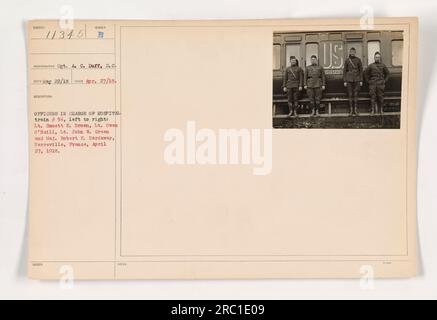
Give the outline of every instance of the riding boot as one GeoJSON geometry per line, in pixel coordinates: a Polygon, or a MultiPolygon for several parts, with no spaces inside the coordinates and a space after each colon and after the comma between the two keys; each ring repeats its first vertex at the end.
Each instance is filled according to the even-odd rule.
{"type": "Polygon", "coordinates": [[[289,112],[288,117],[292,117],[293,115],[293,108],[292,104],[289,103],[288,105],[289,109],[289,112]]]}
{"type": "Polygon", "coordinates": [[[313,104],[311,107],[312,112],[311,112],[310,116],[315,116],[316,112],[315,110],[315,106],[313,104]]]}
{"type": "Polygon", "coordinates": [[[371,114],[372,116],[375,115],[376,111],[377,113],[376,103],[375,101],[371,101],[371,114]]]}
{"type": "Polygon", "coordinates": [[[358,117],[359,114],[358,107],[358,103],[359,102],[355,101],[354,106],[354,112],[358,117]]]}
{"type": "Polygon", "coordinates": [[[298,104],[295,104],[293,110],[293,116],[298,117],[297,111],[298,107],[298,104]]]}

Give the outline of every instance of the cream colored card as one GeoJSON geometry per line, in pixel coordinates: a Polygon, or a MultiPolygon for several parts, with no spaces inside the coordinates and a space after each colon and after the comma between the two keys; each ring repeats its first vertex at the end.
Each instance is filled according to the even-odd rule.
{"type": "Polygon", "coordinates": [[[67,276],[82,279],[178,279],[283,278],[408,277],[416,275],[416,92],[418,23],[416,18],[377,18],[372,25],[364,25],[357,19],[300,20],[180,21],[32,21],[28,23],[29,121],[30,173],[29,217],[30,247],[28,273],[33,279],[56,279],[67,276]],[[384,114],[370,115],[371,98],[367,82],[360,89],[359,116],[347,115],[347,88],[343,87],[343,69],[352,45],[356,47],[365,69],[371,64],[375,52],[380,50],[383,63],[389,67],[390,77],[385,87],[384,114]],[[287,94],[282,91],[282,79],[290,55],[297,55],[304,73],[314,53],[327,76],[318,116],[310,116],[309,88],[301,88],[298,117],[287,116],[287,94]]]}

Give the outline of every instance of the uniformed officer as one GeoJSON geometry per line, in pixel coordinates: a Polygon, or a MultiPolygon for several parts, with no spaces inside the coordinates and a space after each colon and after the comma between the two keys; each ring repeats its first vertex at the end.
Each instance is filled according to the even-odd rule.
{"type": "Polygon", "coordinates": [[[365,72],[365,77],[369,84],[369,93],[371,101],[371,105],[372,109],[371,114],[378,113],[378,104],[379,106],[381,115],[383,113],[385,84],[388,79],[390,74],[388,68],[381,61],[381,54],[377,51],[374,56],[375,62],[369,65],[365,72]]]}
{"type": "Polygon", "coordinates": [[[362,63],[360,58],[356,57],[356,48],[351,48],[349,52],[349,56],[345,62],[343,75],[344,85],[347,89],[350,110],[349,115],[358,115],[358,95],[360,88],[363,84],[363,68],[362,63]]]}
{"type": "Polygon", "coordinates": [[[304,79],[305,89],[306,89],[312,111],[311,116],[318,115],[319,113],[320,103],[322,96],[322,91],[325,90],[325,82],[326,84],[325,73],[323,67],[319,66],[318,63],[317,56],[313,55],[311,57],[311,65],[306,68],[304,79]]]}
{"type": "Polygon", "coordinates": [[[299,67],[298,62],[295,56],[290,56],[290,66],[285,69],[283,80],[283,91],[288,94],[288,99],[289,115],[290,117],[297,116],[297,112],[299,96],[300,91],[302,91],[304,74],[302,68],[299,67]]]}

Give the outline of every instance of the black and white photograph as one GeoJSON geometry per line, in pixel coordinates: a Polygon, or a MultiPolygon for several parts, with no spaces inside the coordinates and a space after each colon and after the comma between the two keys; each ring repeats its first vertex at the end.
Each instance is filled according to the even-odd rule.
{"type": "Polygon", "coordinates": [[[402,83],[403,31],[354,30],[350,31],[294,32],[279,32],[273,34],[273,102],[272,111],[274,128],[329,128],[338,129],[342,128],[353,129],[400,129],[402,83]]]}

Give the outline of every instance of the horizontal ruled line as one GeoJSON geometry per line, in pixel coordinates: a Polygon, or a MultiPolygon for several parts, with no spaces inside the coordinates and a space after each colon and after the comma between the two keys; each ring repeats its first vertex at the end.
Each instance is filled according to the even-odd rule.
{"type": "Polygon", "coordinates": [[[116,40],[113,38],[92,38],[76,39],[78,38],[72,39],[58,39],[36,38],[32,38],[29,40],[39,40],[56,41],[62,41],[79,40],[100,40],[98,41],[105,40],[116,40]]]}
{"type": "Polygon", "coordinates": [[[265,262],[269,263],[274,262],[410,262],[410,260],[377,260],[373,259],[369,260],[357,259],[342,259],[320,260],[311,259],[309,260],[296,260],[298,259],[290,260],[254,260],[245,260],[241,259],[237,260],[220,260],[214,259],[216,260],[153,260],[131,261],[126,260],[108,261],[32,261],[31,264],[46,263],[111,263],[115,262],[120,263],[147,263],[184,262],[239,262],[265,262]]]}
{"type": "Polygon", "coordinates": [[[43,86],[51,86],[68,85],[91,85],[89,86],[96,85],[114,85],[117,83],[73,83],[55,84],[45,84],[33,83],[30,85],[43,86]]]}
{"type": "Polygon", "coordinates": [[[109,55],[113,55],[116,53],[112,52],[46,52],[48,53],[40,52],[34,52],[29,54],[34,55],[48,55],[65,54],[96,54],[109,55]]]}
{"type": "Polygon", "coordinates": [[[101,71],[108,70],[113,70],[116,68],[72,68],[66,67],[62,68],[52,67],[33,67],[30,69],[35,70],[58,70],[62,71],[63,70],[96,70],[101,71]]]}

